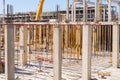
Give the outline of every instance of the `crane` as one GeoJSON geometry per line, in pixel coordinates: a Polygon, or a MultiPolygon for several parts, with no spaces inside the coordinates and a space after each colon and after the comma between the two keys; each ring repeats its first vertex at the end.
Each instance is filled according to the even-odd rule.
{"type": "MultiPolygon", "coordinates": [[[[42,13],[43,5],[45,0],[40,0],[39,2],[37,12],[36,10],[35,20],[38,21],[40,20],[40,17],[42,13]]],[[[38,28],[37,26],[34,26],[34,33],[33,31],[34,37],[34,42],[36,42],[36,39],[39,39],[39,36],[38,37],[37,32],[39,32],[40,29],[40,34],[39,34],[41,37],[43,33],[42,34],[43,28],[42,27],[38,28]]],[[[36,44],[34,45],[35,47],[36,49],[36,44]]],[[[40,42],[41,40],[42,42],[42,37],[41,38],[40,42]]]]}
{"type": "Polygon", "coordinates": [[[38,7],[38,11],[37,9],[35,20],[39,20],[42,12],[43,6],[45,0],[40,0],[38,7]]]}

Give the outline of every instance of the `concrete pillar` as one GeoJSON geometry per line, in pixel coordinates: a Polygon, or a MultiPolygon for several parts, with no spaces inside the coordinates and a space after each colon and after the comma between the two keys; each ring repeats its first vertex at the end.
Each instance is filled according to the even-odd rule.
{"type": "Polygon", "coordinates": [[[71,9],[72,15],[72,23],[74,20],[74,0],[73,0],[72,5],[72,11],[71,9]]]}
{"type": "MultiPolygon", "coordinates": [[[[30,26],[28,26],[27,29],[27,54],[30,59],[30,26]]],[[[29,61],[30,63],[30,60],[29,61]]]]}
{"type": "Polygon", "coordinates": [[[112,47],[113,45],[112,49],[113,47],[112,58],[112,64],[114,68],[117,68],[119,64],[119,59],[118,61],[119,55],[119,25],[118,24],[114,24],[113,27],[113,43],[112,47]]]}
{"type": "Polygon", "coordinates": [[[83,0],[83,22],[86,22],[87,20],[87,5],[86,0],[83,0]]]}
{"type": "Polygon", "coordinates": [[[66,15],[66,20],[69,21],[69,0],[67,0],[67,4],[66,15]]]}
{"type": "Polygon", "coordinates": [[[91,34],[92,30],[91,32],[91,26],[84,24],[83,27],[83,36],[82,40],[83,38],[82,42],[83,40],[82,47],[82,54],[83,52],[82,57],[82,80],[91,80],[91,34]]]}
{"type": "Polygon", "coordinates": [[[95,21],[98,21],[99,15],[99,2],[98,4],[99,0],[96,0],[95,3],[95,21]]]}
{"type": "Polygon", "coordinates": [[[2,29],[2,25],[0,25],[0,59],[1,61],[1,52],[2,40],[2,36],[1,35],[2,35],[1,31],[2,29]]]}
{"type": "Polygon", "coordinates": [[[57,24],[54,28],[53,37],[53,58],[54,72],[54,80],[62,80],[61,75],[61,68],[62,60],[61,47],[61,40],[62,42],[61,35],[61,31],[60,26],[59,28],[57,24]]]}
{"type": "Polygon", "coordinates": [[[76,2],[74,2],[74,22],[76,22],[76,2]]]}
{"type": "Polygon", "coordinates": [[[98,10],[98,20],[101,21],[102,21],[102,0],[98,0],[99,4],[97,5],[99,5],[98,10]]]}
{"type": "Polygon", "coordinates": [[[27,26],[24,26],[24,56],[23,54],[24,58],[23,61],[24,59],[24,65],[27,64],[27,26]]]}
{"type": "Polygon", "coordinates": [[[111,0],[108,0],[108,22],[111,22],[112,18],[111,11],[111,0]]]}
{"type": "Polygon", "coordinates": [[[103,9],[103,19],[104,23],[106,19],[105,16],[106,16],[105,13],[105,6],[103,9]]]}
{"type": "Polygon", "coordinates": [[[118,12],[119,10],[118,15],[118,22],[120,22],[120,4],[118,5],[119,7],[119,9],[118,12]]]}
{"type": "Polygon", "coordinates": [[[26,34],[26,28],[28,27],[21,26],[20,29],[20,65],[22,66],[26,64],[27,64],[27,51],[26,53],[27,49],[27,44],[26,40],[27,40],[26,36],[27,32],[26,34]]]}
{"type": "Polygon", "coordinates": [[[15,77],[14,72],[14,29],[13,25],[8,25],[6,26],[5,27],[5,80],[14,80],[14,75],[15,77]]]}

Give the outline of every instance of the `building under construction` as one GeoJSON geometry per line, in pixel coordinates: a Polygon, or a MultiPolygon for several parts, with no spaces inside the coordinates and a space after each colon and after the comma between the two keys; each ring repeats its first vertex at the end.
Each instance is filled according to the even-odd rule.
{"type": "MultiPolygon", "coordinates": [[[[12,15],[12,17],[13,22],[30,22],[35,21],[35,19],[36,13],[34,12],[28,12],[22,13],[18,12],[20,13],[16,13],[12,15]]],[[[41,17],[40,21],[47,22],[54,19],[57,19],[57,11],[52,11],[50,12],[43,12],[41,15],[41,17]]],[[[93,2],[89,2],[89,4],[92,4],[88,7],[87,12],[87,21],[90,22],[94,22],[95,16],[95,7],[93,5],[94,3],[93,2]]],[[[77,16],[73,17],[76,19],[73,21],[78,22],[82,22],[83,20],[83,7],[76,7],[76,11],[75,9],[76,13],[74,14],[77,16]]],[[[108,5],[102,5],[101,9],[102,13],[101,15],[102,21],[106,22],[107,20],[108,22],[108,5]]],[[[66,10],[60,10],[59,12],[58,10],[59,20],[61,22],[65,22],[66,20],[66,10]]],[[[115,6],[111,6],[112,20],[113,20],[115,21],[118,15],[117,12],[116,8],[118,7],[115,6]]],[[[72,8],[70,6],[69,11],[69,21],[72,21],[72,14],[73,16],[72,12],[72,8]]],[[[5,21],[10,18],[11,18],[10,16],[8,19],[7,14],[5,17],[5,21]]],[[[1,17],[2,19],[2,16],[1,17]]]]}
{"type": "Polygon", "coordinates": [[[13,14],[13,5],[7,5],[7,12],[5,15],[5,7],[3,10],[3,14],[0,15],[0,70],[1,74],[0,75],[0,80],[105,80],[103,79],[110,80],[119,80],[119,73],[120,75],[119,66],[120,61],[119,57],[120,45],[120,4],[119,0],[106,0],[107,4],[103,4],[102,0],[95,0],[93,3],[88,0],[72,0],[71,4],[69,0],[66,0],[66,10],[59,10],[59,8],[57,5],[57,10],[53,12],[42,12],[42,7],[44,3],[44,0],[40,0],[37,12],[27,12],[17,13],[13,14]],[[116,2],[116,6],[111,5],[116,2]],[[119,7],[117,10],[117,6],[118,6],[119,7]]]}

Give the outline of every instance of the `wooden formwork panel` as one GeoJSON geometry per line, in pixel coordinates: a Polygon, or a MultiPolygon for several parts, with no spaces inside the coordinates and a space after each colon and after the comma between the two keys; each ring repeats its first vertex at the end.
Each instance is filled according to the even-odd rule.
{"type": "MultiPolygon", "coordinates": [[[[82,54],[82,25],[80,24],[59,24],[62,30],[62,44],[61,42],[62,46],[62,50],[63,56],[64,58],[68,57],[66,58],[71,58],[80,59],[82,54]]],[[[29,42],[31,43],[26,43],[30,46],[30,50],[35,49],[37,50],[38,48],[41,52],[44,49],[52,54],[53,52],[53,29],[55,25],[56,24],[41,24],[39,25],[29,25],[30,26],[28,27],[30,28],[26,29],[30,31],[29,36],[30,34],[29,42]]],[[[112,25],[89,25],[92,26],[92,46],[91,44],[92,48],[93,53],[92,51],[92,53],[98,54],[98,52],[108,51],[111,52],[112,50],[112,25]]],[[[19,42],[19,35],[20,37],[19,31],[19,27],[21,26],[25,26],[23,27],[29,26],[27,25],[16,25],[16,42],[19,42]]]]}

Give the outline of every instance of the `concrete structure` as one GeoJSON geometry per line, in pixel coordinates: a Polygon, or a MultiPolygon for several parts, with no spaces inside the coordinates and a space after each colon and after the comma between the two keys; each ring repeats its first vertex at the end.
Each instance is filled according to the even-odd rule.
{"type": "Polygon", "coordinates": [[[53,54],[54,68],[54,80],[61,80],[62,78],[62,71],[61,73],[62,69],[62,66],[61,68],[62,62],[62,56],[61,47],[62,49],[61,40],[61,30],[59,26],[60,25],[55,25],[54,27],[53,40],[53,47],[54,51],[53,49],[54,56],[53,54]]]}
{"type": "Polygon", "coordinates": [[[111,0],[108,0],[108,22],[111,22],[112,20],[112,16],[111,9],[112,11],[111,6],[111,0]]]}
{"type": "Polygon", "coordinates": [[[96,21],[100,20],[97,18],[99,18],[98,13],[99,15],[99,9],[98,4],[99,6],[99,0],[95,0],[95,21],[96,21]]]}
{"type": "MultiPolygon", "coordinates": [[[[73,0],[73,2],[72,11],[69,11],[69,3],[67,6],[67,17],[66,14],[66,11],[60,11],[60,16],[61,19],[60,23],[52,22],[54,23],[29,22],[26,21],[34,21],[35,14],[34,13],[31,17],[30,14],[19,14],[14,15],[11,17],[6,17],[6,22],[12,19],[15,23],[11,24],[6,23],[5,30],[5,76],[6,80],[14,80],[14,60],[15,62],[14,55],[14,30],[17,30],[12,26],[19,26],[19,33],[20,31],[19,39],[20,47],[19,45],[20,51],[20,64],[23,68],[26,63],[27,65],[27,53],[29,53],[29,49],[31,49],[31,53],[34,57],[36,59],[31,60],[35,69],[35,75],[38,68],[36,67],[45,67],[46,69],[46,65],[44,66],[40,64],[39,65],[40,61],[45,63],[50,61],[50,56],[52,56],[51,58],[53,61],[53,63],[51,67],[53,67],[53,80],[62,80],[62,60],[66,60],[64,58],[66,57],[67,59],[69,58],[71,62],[76,62],[78,63],[80,61],[79,56],[77,56],[78,57],[77,61],[76,61],[76,55],[79,55],[80,55],[82,51],[82,80],[91,80],[91,61],[92,47],[96,47],[94,49],[95,53],[99,51],[104,54],[106,50],[107,51],[112,52],[112,64],[114,68],[118,68],[119,66],[119,37],[120,32],[119,29],[120,23],[114,22],[111,21],[114,19],[111,12],[112,12],[111,0],[108,1],[108,5],[102,5],[102,0],[96,0],[95,7],[88,6],[88,4],[86,0],[80,1],[82,0],[73,0]],[[70,23],[62,23],[63,20],[69,20],[69,12],[72,17],[70,23]],[[112,47],[109,51],[106,46],[109,46],[112,45],[112,47]],[[81,4],[81,2],[83,7],[78,7],[75,5],[80,4],[81,4]],[[51,48],[51,53],[49,47],[53,46],[53,53],[51,48]],[[110,39],[112,39],[111,40],[110,44],[106,42],[110,39]],[[40,56],[40,59],[36,60],[37,55],[38,56],[40,56]],[[94,19],[99,22],[95,23],[97,22],[93,23],[94,19]],[[27,30],[27,26],[28,28],[32,27],[34,28],[27,30]],[[66,17],[63,17],[64,19],[61,18],[62,15],[66,16],[66,17]],[[62,58],[62,54],[67,56],[63,57],[62,58]],[[106,22],[100,22],[102,21],[108,21],[106,22]],[[78,21],[80,23],[75,23],[78,21]],[[17,22],[21,22],[22,23],[17,23],[17,22]],[[100,7],[102,8],[100,11],[100,7]],[[54,41],[50,41],[50,39],[52,40],[54,41]],[[30,44],[29,46],[26,44],[30,44]],[[112,28],[108,28],[111,27],[112,25],[112,28]],[[39,27],[41,28],[36,28],[39,27]],[[39,45],[41,46],[36,46],[39,45]],[[102,47],[97,47],[100,46],[102,47]],[[47,60],[46,58],[47,55],[47,60]]],[[[46,16],[41,15],[43,16],[41,17],[47,20],[55,18],[56,20],[57,16],[56,12],[53,12],[51,16],[50,14],[46,16]]],[[[99,56],[99,53],[97,53],[97,56],[99,56]]],[[[3,26],[5,25],[4,23],[3,26]]],[[[108,53],[107,56],[109,55],[108,53]]]]}
{"type": "Polygon", "coordinates": [[[92,21],[93,22],[95,18],[99,19],[97,21],[108,21],[108,18],[110,22],[110,20],[114,20],[115,18],[115,14],[117,16],[115,13],[117,12],[112,9],[115,7],[111,6],[111,3],[113,2],[109,1],[108,0],[108,5],[102,4],[102,0],[96,0],[95,3],[90,2],[85,0],[81,1],[83,0],[73,0],[72,5],[71,16],[72,14],[71,21],[75,22],[78,21],[84,21],[85,18],[86,20],[91,22],[92,21]],[[79,4],[80,6],[84,6],[82,7],[77,7],[75,6],[79,4]],[[84,12],[81,12],[81,8],[82,10],[84,12]],[[78,20],[79,18],[83,20],[78,20]],[[100,13],[100,9],[101,7],[101,11],[100,13]],[[80,10],[80,14],[79,12],[80,10]],[[107,13],[108,11],[108,15],[107,13]],[[86,14],[86,18],[85,17],[86,14]],[[94,6],[96,7],[93,7],[94,6]],[[100,19],[101,17],[101,20],[100,19]]]}
{"type": "Polygon", "coordinates": [[[83,41],[82,45],[83,49],[82,47],[83,50],[81,51],[85,54],[82,55],[82,80],[91,80],[91,36],[92,30],[91,26],[90,26],[86,24],[84,24],[83,27],[83,41]]]}
{"type": "MultiPolygon", "coordinates": [[[[94,2],[87,2],[85,3],[85,0],[84,1],[84,3],[87,4],[86,6],[88,6],[86,12],[87,21],[89,22],[93,22],[95,18],[96,17],[99,21],[99,17],[100,13],[99,11],[100,7],[99,6],[101,5],[102,10],[101,14],[102,12],[102,21],[108,21],[108,14],[109,16],[111,15],[111,20],[115,20],[118,15],[116,14],[117,12],[118,11],[114,10],[115,6],[111,6],[112,3],[110,1],[109,5],[101,4],[101,0],[96,0],[95,4],[94,2]],[[107,8],[112,8],[110,9],[107,8]],[[112,13],[112,15],[110,14],[112,13]],[[98,19],[97,17],[98,15],[98,19]]],[[[86,18],[83,18],[84,15],[82,14],[85,13],[82,6],[83,6],[83,2],[81,0],[79,1],[73,1],[72,3],[72,7],[69,7],[69,9],[68,8],[67,6],[67,10],[70,10],[69,11],[69,17],[70,21],[75,22],[77,21],[78,22],[84,21],[82,20],[86,18]]],[[[35,21],[35,12],[27,12],[23,13],[16,13],[12,16],[12,20],[15,22],[24,22],[35,21]]],[[[57,17],[57,15],[55,11],[51,11],[53,12],[43,12],[43,14],[41,16],[41,21],[43,22],[47,22],[53,19],[56,19],[57,17]]],[[[68,11],[67,12],[66,11],[66,10],[60,10],[59,12],[60,20],[61,22],[65,22],[68,14],[68,11]]],[[[9,17],[8,19],[6,15],[5,20],[9,19],[9,17]]],[[[83,8],[86,9],[85,7],[83,8]]]]}
{"type": "MultiPolygon", "coordinates": [[[[28,24],[27,31],[27,57],[31,58],[30,57],[30,26],[28,24]]],[[[30,60],[29,61],[30,63],[30,60]]]]}
{"type": "MultiPolygon", "coordinates": [[[[60,50],[62,50],[66,49],[66,47],[65,45],[64,49],[63,49],[63,45],[60,43],[64,42],[67,43],[68,40],[68,44],[64,44],[67,45],[68,50],[67,52],[70,59],[69,51],[70,53],[70,49],[73,50],[74,46],[77,43],[73,40],[70,41],[72,41],[72,48],[69,46],[71,42],[69,42],[71,37],[72,39],[75,38],[77,39],[79,37],[81,39],[79,36],[78,36],[74,34],[78,33],[77,28],[79,31],[81,26],[83,31],[82,36],[82,68],[82,78],[85,80],[90,80],[91,76],[91,45],[93,41],[91,41],[92,37],[92,27],[97,27],[98,29],[98,23],[100,28],[101,25],[102,27],[102,29],[103,31],[101,35],[102,35],[104,32],[106,36],[106,34],[104,29],[108,29],[103,27],[109,27],[113,26],[113,43],[109,43],[112,44],[113,44],[113,67],[117,68],[118,66],[118,60],[119,44],[119,27],[118,23],[106,22],[92,23],[92,22],[87,24],[83,23],[77,23],[79,24],[74,23],[70,24],[72,23],[63,24],[65,23],[51,23],[53,24],[45,23],[41,23],[37,22],[37,23],[31,22],[27,23],[14,23],[14,26],[19,26],[20,30],[20,53],[21,57],[20,57],[22,64],[21,62],[22,67],[24,65],[24,61],[26,58],[27,57],[23,56],[25,51],[27,51],[25,46],[27,43],[27,39],[29,40],[29,38],[32,34],[29,35],[28,38],[26,36],[27,32],[27,28],[28,26],[32,26],[34,27],[36,25],[40,27],[44,27],[45,35],[49,35],[47,30],[51,31],[50,28],[54,26],[53,33],[53,49],[54,53],[52,58],[54,63],[53,62],[54,72],[53,70],[54,76],[54,80],[60,80],[62,75],[61,70],[62,72],[62,54],[67,53],[60,50]],[[48,26],[46,27],[50,27],[49,28],[45,28],[44,24],[48,26]],[[66,37],[67,35],[66,39],[64,36],[62,37],[63,33],[66,37]],[[64,37],[65,41],[62,41],[64,37]],[[71,29],[73,30],[69,31],[67,31],[71,29]],[[70,36],[70,34],[74,35],[72,36],[70,36]],[[75,44],[73,44],[74,41],[75,44]],[[66,32],[63,31],[65,30],[66,32]],[[72,32],[74,33],[70,33],[71,32],[72,32]],[[76,36],[78,37],[73,37],[76,36]]],[[[13,34],[9,34],[10,36],[10,38],[8,39],[5,38],[7,42],[7,40],[8,40],[14,36],[14,31],[13,34]]],[[[7,61],[10,63],[12,62],[10,62],[13,59],[14,58],[10,59],[7,57],[6,57],[7,58],[6,60],[7,61]],[[10,61],[8,61],[7,59],[9,59],[10,61]]],[[[13,77],[14,73],[12,74],[11,74],[9,71],[7,75],[12,75],[13,77]]],[[[72,52],[73,56],[74,56],[77,54],[74,52],[72,52]]],[[[45,46],[50,44],[46,42],[44,45],[45,46]]],[[[106,43],[106,39],[100,39],[102,40],[100,41],[105,40],[105,45],[106,43]]],[[[12,30],[10,26],[10,30],[12,31],[14,30],[12,26],[12,30]]],[[[7,55],[5,56],[10,56],[10,54],[5,54],[7,55]]],[[[35,47],[31,48],[31,49],[35,49],[34,48],[35,47]]],[[[105,37],[105,36],[102,36],[102,38],[105,37]]],[[[13,52],[10,49],[11,53],[13,52]]],[[[35,51],[38,52],[42,53],[39,51],[35,51]]],[[[8,47],[8,48],[12,48],[10,47],[8,47]]],[[[30,48],[29,46],[28,50],[30,48]]],[[[48,55],[47,55],[48,57],[50,56],[48,55]]],[[[79,35],[81,34],[80,32],[79,35]]],[[[46,37],[48,36],[43,36],[46,37]]],[[[13,43],[8,43],[11,44],[13,43]]],[[[100,44],[103,45],[104,45],[104,44],[100,44]]],[[[71,57],[73,58],[72,55],[71,57]]],[[[7,33],[6,35],[8,35],[7,33]]],[[[32,39],[31,37],[30,39],[32,39]]],[[[7,48],[7,44],[6,46],[7,48]]],[[[105,47],[107,46],[103,46],[105,47]]],[[[79,46],[78,48],[80,48],[79,46]]],[[[31,50],[33,51],[35,50],[31,50]]],[[[39,55],[41,55],[40,53],[39,55]]],[[[14,64],[13,62],[12,64],[14,64]]],[[[9,69],[11,69],[10,67],[9,69]]],[[[13,40],[14,42],[14,39],[13,40]]],[[[34,42],[34,39],[33,40],[34,42]]],[[[29,42],[28,43],[29,45],[29,42]]],[[[37,50],[37,47],[36,49],[37,50]]],[[[104,49],[105,51],[105,48],[104,49]]]]}
{"type": "Polygon", "coordinates": [[[83,22],[86,22],[88,18],[86,17],[88,17],[87,14],[87,9],[88,5],[87,7],[87,1],[85,0],[83,0],[83,22]]]}
{"type": "Polygon", "coordinates": [[[20,65],[22,66],[26,64],[27,64],[27,27],[25,27],[21,26],[20,29],[20,65]]]}
{"type": "Polygon", "coordinates": [[[113,27],[113,47],[112,60],[112,64],[114,68],[118,68],[119,66],[119,45],[120,47],[119,42],[119,33],[120,33],[119,29],[119,25],[118,24],[114,24],[113,27]]]}
{"type": "Polygon", "coordinates": [[[66,14],[66,20],[70,21],[69,20],[69,0],[67,0],[66,3],[67,3],[66,14]]]}
{"type": "Polygon", "coordinates": [[[5,26],[5,76],[6,74],[5,80],[14,80],[15,75],[14,74],[14,26],[12,24],[8,24],[10,25],[5,26]]]}
{"type": "Polygon", "coordinates": [[[118,18],[118,22],[120,22],[120,2],[118,5],[119,7],[118,18]]]}

